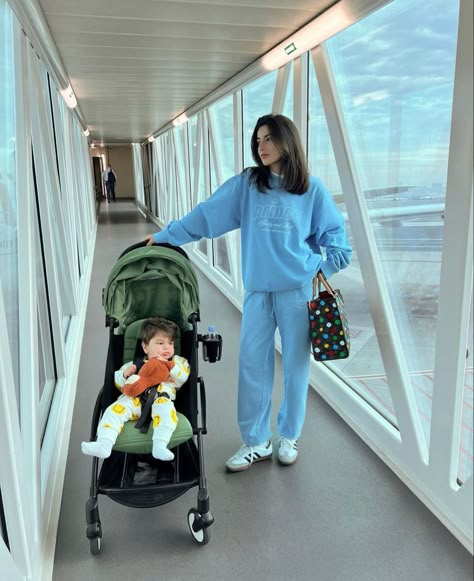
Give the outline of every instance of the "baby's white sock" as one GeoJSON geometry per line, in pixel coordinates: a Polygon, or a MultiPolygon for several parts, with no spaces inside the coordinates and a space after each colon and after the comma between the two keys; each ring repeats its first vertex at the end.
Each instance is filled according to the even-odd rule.
{"type": "Polygon", "coordinates": [[[174,459],[174,454],[166,447],[168,442],[160,440],[153,440],[152,454],[154,458],[165,461],[170,461],[174,459]]]}
{"type": "Polygon", "coordinates": [[[94,442],[82,442],[81,446],[83,454],[95,456],[101,458],[108,458],[111,454],[113,443],[111,440],[101,439],[94,442]]]}

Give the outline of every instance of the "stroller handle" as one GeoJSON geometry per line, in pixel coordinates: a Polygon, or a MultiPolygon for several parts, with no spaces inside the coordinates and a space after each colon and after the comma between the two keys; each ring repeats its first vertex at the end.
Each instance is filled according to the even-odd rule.
{"type": "MultiPolygon", "coordinates": [[[[187,253],[180,247],[172,245],[167,243],[162,243],[158,244],[153,242],[153,246],[165,247],[176,251],[182,255],[189,260],[187,253]]],[[[136,249],[144,247],[147,245],[147,240],[144,240],[132,245],[127,248],[120,254],[119,259],[128,253],[136,249]]]]}

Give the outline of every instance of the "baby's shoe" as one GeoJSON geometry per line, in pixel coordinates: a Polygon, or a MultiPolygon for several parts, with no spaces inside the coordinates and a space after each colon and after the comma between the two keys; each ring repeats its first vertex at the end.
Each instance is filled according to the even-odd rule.
{"type": "Polygon", "coordinates": [[[104,439],[100,439],[94,442],[82,442],[81,446],[83,454],[94,456],[101,458],[108,458],[111,454],[113,445],[112,441],[104,439]]]}
{"type": "Polygon", "coordinates": [[[156,440],[158,441],[153,441],[153,445],[152,452],[153,457],[159,460],[166,461],[170,461],[174,459],[174,453],[167,449],[167,443],[162,441],[156,440]]]}

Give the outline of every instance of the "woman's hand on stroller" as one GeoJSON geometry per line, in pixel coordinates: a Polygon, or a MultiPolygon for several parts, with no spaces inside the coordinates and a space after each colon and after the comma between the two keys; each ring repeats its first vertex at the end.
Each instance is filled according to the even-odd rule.
{"type": "Polygon", "coordinates": [[[145,241],[147,242],[146,245],[147,246],[153,245],[154,243],[153,234],[150,234],[146,236],[145,241]]]}

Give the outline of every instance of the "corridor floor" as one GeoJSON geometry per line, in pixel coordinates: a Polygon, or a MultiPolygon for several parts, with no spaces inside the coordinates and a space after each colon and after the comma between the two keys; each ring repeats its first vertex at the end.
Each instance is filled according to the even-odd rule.
{"type": "MultiPolygon", "coordinates": [[[[242,473],[226,474],[223,463],[240,445],[236,416],[237,358],[241,315],[239,311],[196,269],[200,285],[202,330],[213,322],[224,337],[223,357],[220,363],[213,365],[200,361],[200,373],[206,381],[208,434],[205,438],[205,460],[212,509],[215,519],[208,546],[199,546],[190,535],[186,518],[189,508],[196,506],[196,487],[172,503],[152,509],[127,508],[101,496],[99,506],[103,530],[102,551],[98,557],[91,556],[87,538],[84,505],[89,495],[91,459],[81,454],[80,442],[89,438],[92,409],[103,379],[108,338],[101,301],[101,293],[109,272],[122,250],[157,229],[144,219],[130,200],[101,206],[80,370],[57,540],[54,573],[54,581],[131,581],[191,581],[201,579],[216,581],[460,581],[472,581],[472,557],[432,514],[314,391],[310,390],[305,428],[299,444],[300,458],[293,467],[281,467],[275,462],[263,462],[242,473]]],[[[277,356],[273,419],[276,414],[282,386],[281,361],[277,356]]]]}

